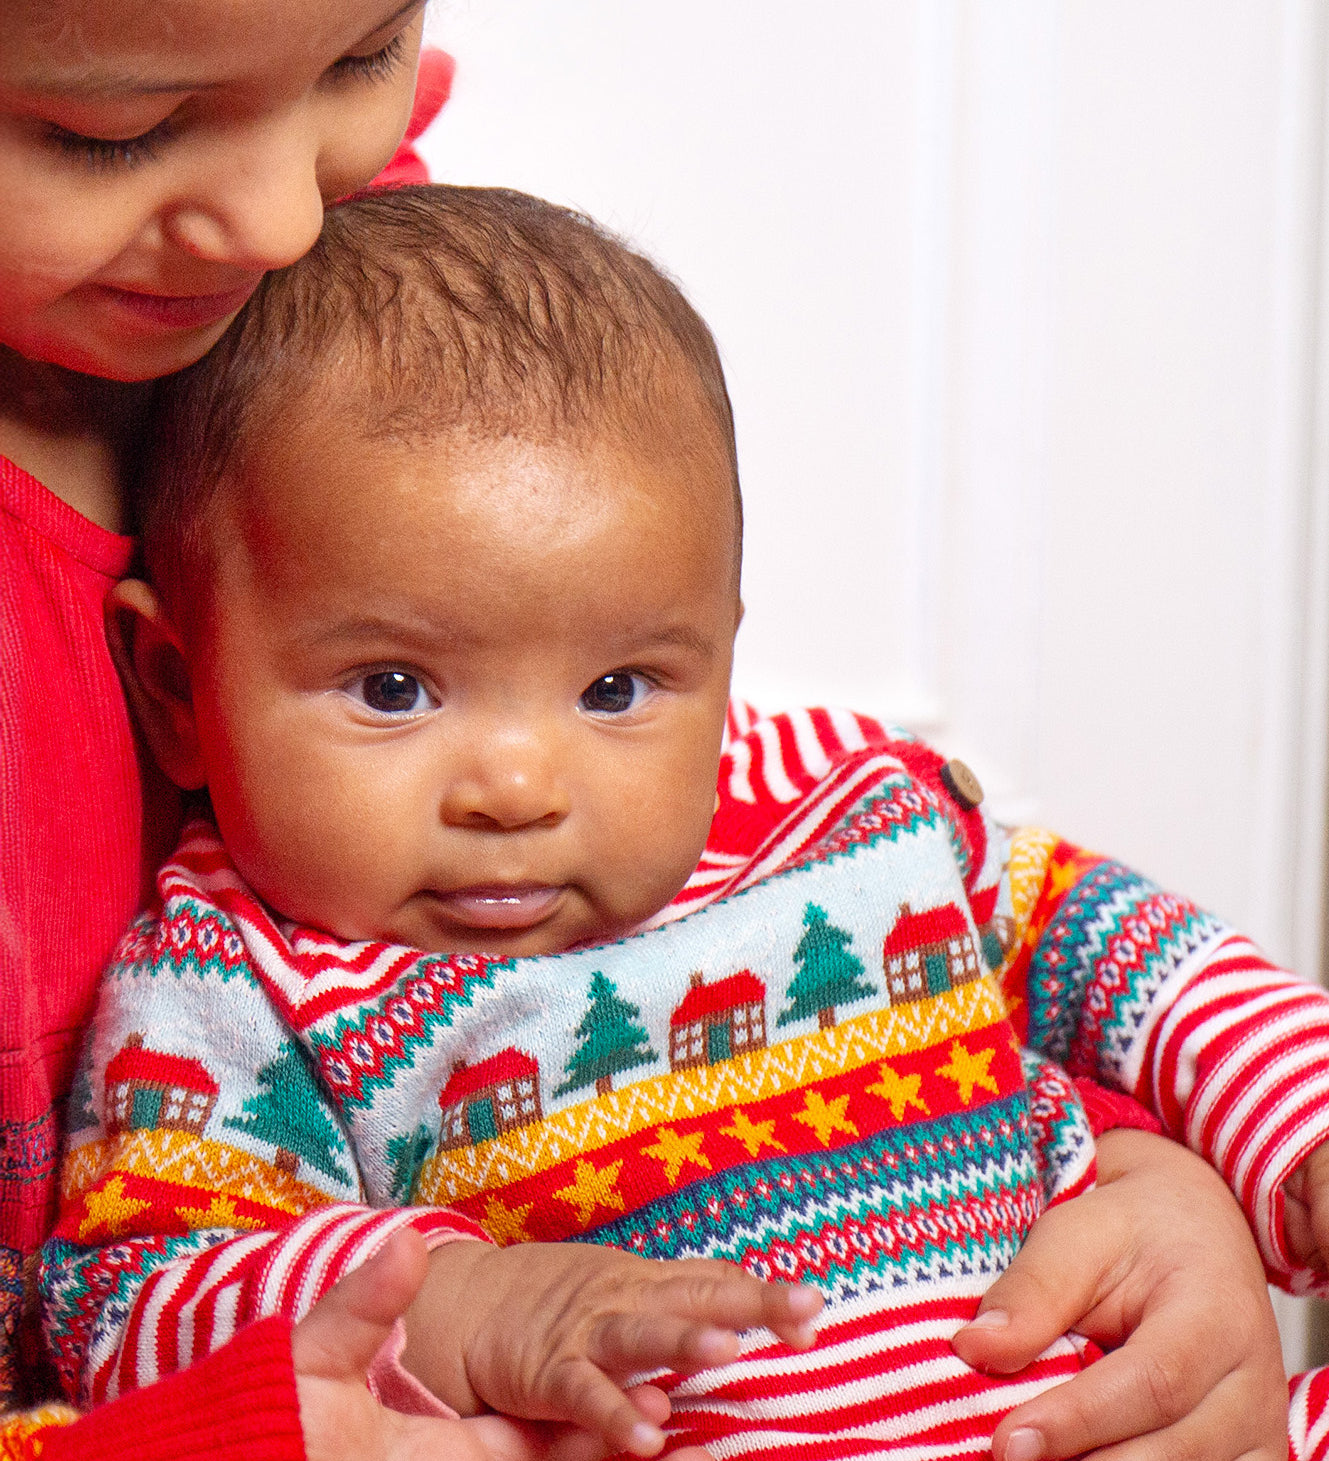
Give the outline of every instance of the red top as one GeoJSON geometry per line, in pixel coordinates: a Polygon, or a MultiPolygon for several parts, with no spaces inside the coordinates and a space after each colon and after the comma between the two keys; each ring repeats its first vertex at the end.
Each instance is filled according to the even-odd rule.
{"type": "Polygon", "coordinates": [[[290,1348],[289,1325],[284,1319],[268,1319],[249,1327],[223,1349],[189,1369],[99,1409],[70,1428],[47,1428],[39,1433],[40,1451],[31,1451],[43,1461],[155,1461],[305,1461],[290,1348]],[[200,1417],[209,1417],[210,1425],[200,1425],[200,1417]]]}
{"type": "Polygon", "coordinates": [[[131,565],[132,541],[94,525],[13,464],[0,457],[0,793],[0,977],[5,995],[0,1010],[0,1244],[27,1252],[43,1240],[53,1213],[57,1110],[71,1079],[81,1030],[91,1011],[97,978],[147,887],[156,860],[167,854],[179,823],[177,798],[158,775],[142,776],[124,701],[105,641],[101,614],[108,589],[131,565]]]}

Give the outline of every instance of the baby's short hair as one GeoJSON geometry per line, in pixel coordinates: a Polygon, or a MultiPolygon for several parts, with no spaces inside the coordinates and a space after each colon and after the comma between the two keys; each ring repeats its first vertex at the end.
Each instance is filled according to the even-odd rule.
{"type": "Polygon", "coordinates": [[[319,395],[373,439],[410,439],[454,431],[585,441],[612,432],[628,443],[683,409],[715,429],[709,454],[719,449],[740,515],[732,412],[715,339],[674,282],[652,263],[584,215],[511,190],[434,185],[364,194],[329,210],[320,239],[304,259],[267,277],[218,345],[198,363],[158,384],[152,442],[135,497],[150,572],[169,581],[206,546],[205,518],[219,484],[243,472],[248,454],[288,419],[293,401],[319,395]]]}

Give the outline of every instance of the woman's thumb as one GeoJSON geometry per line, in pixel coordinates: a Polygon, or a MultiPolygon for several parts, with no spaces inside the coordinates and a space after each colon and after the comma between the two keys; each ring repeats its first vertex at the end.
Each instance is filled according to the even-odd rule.
{"type": "Polygon", "coordinates": [[[292,1331],[292,1354],[296,1374],[332,1379],[363,1378],[398,1319],[403,1316],[424,1280],[428,1265],[428,1251],[422,1235],[408,1227],[394,1233],[367,1263],[342,1278],[292,1331]]]}

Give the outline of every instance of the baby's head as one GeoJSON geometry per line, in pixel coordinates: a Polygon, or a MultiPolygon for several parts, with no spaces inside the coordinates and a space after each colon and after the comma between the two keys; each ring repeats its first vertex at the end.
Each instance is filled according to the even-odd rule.
{"type": "Polygon", "coordinates": [[[709,829],[739,603],[740,517],[731,413],[715,345],[700,318],[656,268],[582,218],[520,194],[423,187],[368,197],[332,211],[320,245],[291,269],[270,277],[216,350],[165,386],[159,448],[145,484],[142,528],[152,588],[130,582],[117,590],[116,613],[136,706],[161,765],[182,787],[205,787],[240,873],[280,913],[348,939],[385,938],[430,950],[535,954],[620,935],[657,913],[691,874],[709,829]]]}

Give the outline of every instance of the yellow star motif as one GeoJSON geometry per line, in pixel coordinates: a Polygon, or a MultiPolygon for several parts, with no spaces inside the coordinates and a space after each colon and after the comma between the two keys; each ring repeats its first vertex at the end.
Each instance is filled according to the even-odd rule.
{"type": "Polygon", "coordinates": [[[681,1136],[669,1126],[658,1129],[656,1145],[642,1148],[642,1155],[658,1158],[665,1163],[667,1183],[671,1186],[676,1182],[679,1172],[685,1164],[694,1164],[706,1170],[712,1170],[712,1162],[699,1150],[705,1133],[699,1130],[685,1137],[681,1136]]]}
{"type": "Polygon", "coordinates": [[[487,1201],[482,1226],[502,1246],[531,1240],[524,1224],[532,1208],[532,1203],[517,1205],[511,1208],[492,1196],[487,1201]]]}
{"type": "Polygon", "coordinates": [[[213,1195],[207,1208],[176,1207],[176,1212],[190,1230],[198,1230],[210,1228],[236,1228],[257,1229],[263,1226],[261,1221],[238,1214],[230,1197],[223,1195],[213,1195]]]}
{"type": "Polygon", "coordinates": [[[967,1106],[972,1100],[975,1087],[981,1087],[995,1095],[1000,1094],[999,1086],[988,1070],[996,1050],[992,1046],[974,1054],[958,1040],[951,1043],[949,1064],[937,1067],[937,1073],[955,1082],[962,1103],[967,1106]]]}
{"type": "Polygon", "coordinates": [[[1070,890],[1080,879],[1083,873],[1083,868],[1079,866],[1079,859],[1073,857],[1065,861],[1056,863],[1050,868],[1047,879],[1048,891],[1059,899],[1064,894],[1070,890]]]}
{"type": "Polygon", "coordinates": [[[878,1095],[890,1103],[894,1120],[903,1120],[906,1109],[911,1106],[926,1114],[930,1114],[930,1109],[925,1101],[920,1098],[921,1075],[914,1073],[901,1077],[888,1063],[883,1062],[880,1067],[882,1079],[880,1083],[865,1087],[869,1093],[878,1095]]]}
{"type": "Polygon", "coordinates": [[[813,1091],[805,1093],[805,1111],[794,1114],[794,1118],[812,1129],[824,1146],[829,1147],[832,1133],[838,1130],[854,1136],[859,1134],[857,1126],[845,1116],[849,1099],[848,1094],[836,1097],[828,1104],[819,1092],[813,1091]]]}
{"type": "Polygon", "coordinates": [[[107,1236],[117,1237],[128,1228],[133,1217],[152,1205],[149,1201],[130,1197],[125,1194],[123,1178],[117,1174],[109,1179],[100,1189],[90,1192],[85,1199],[85,1215],[80,1224],[79,1235],[83,1240],[99,1228],[105,1227],[107,1236]]]}
{"type": "Polygon", "coordinates": [[[578,1159],[573,1183],[552,1194],[576,1207],[578,1222],[585,1227],[598,1206],[622,1213],[626,1205],[616,1189],[616,1182],[623,1163],[621,1159],[602,1169],[597,1169],[590,1161],[578,1159]]]}
{"type": "Polygon", "coordinates": [[[786,1152],[788,1147],[773,1137],[775,1120],[753,1123],[741,1109],[736,1107],[733,1111],[734,1126],[719,1129],[720,1133],[730,1136],[744,1145],[750,1157],[756,1157],[763,1146],[768,1146],[777,1151],[786,1152]]]}

